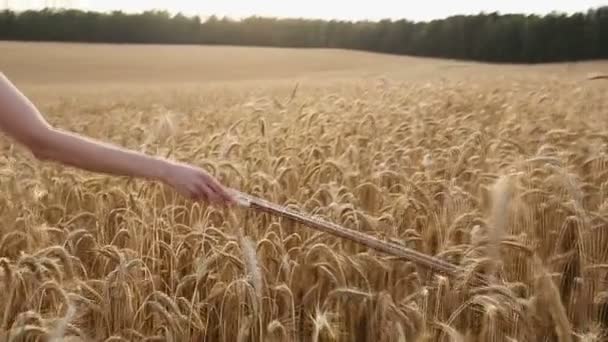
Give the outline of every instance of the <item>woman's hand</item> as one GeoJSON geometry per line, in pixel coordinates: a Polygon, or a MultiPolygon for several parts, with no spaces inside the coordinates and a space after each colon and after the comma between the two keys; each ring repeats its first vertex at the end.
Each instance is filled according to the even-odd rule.
{"type": "Polygon", "coordinates": [[[163,182],[174,188],[178,193],[187,198],[194,200],[199,200],[206,201],[212,204],[226,206],[231,206],[237,203],[229,191],[213,177],[203,170],[188,164],[173,162],[169,162],[161,178],[163,182]]]}

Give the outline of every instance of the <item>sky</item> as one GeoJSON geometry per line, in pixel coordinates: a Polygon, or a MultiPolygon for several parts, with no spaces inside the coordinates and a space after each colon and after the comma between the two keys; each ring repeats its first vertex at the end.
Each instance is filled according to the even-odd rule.
{"type": "Polygon", "coordinates": [[[354,0],[303,0],[299,1],[289,0],[0,0],[0,9],[7,6],[12,9],[21,10],[30,8],[37,9],[47,6],[59,6],[99,11],[121,10],[127,12],[139,12],[149,9],[163,9],[174,13],[181,12],[188,15],[200,15],[204,17],[212,14],[222,16],[226,15],[235,18],[257,15],[279,17],[299,17],[329,19],[362,20],[377,20],[386,18],[424,21],[459,14],[475,14],[480,12],[521,13],[546,14],[553,11],[570,13],[579,11],[584,12],[589,9],[608,4],[608,0],[503,0],[499,1],[483,0],[426,0],[414,3],[401,0],[374,0],[370,1],[354,0]]]}

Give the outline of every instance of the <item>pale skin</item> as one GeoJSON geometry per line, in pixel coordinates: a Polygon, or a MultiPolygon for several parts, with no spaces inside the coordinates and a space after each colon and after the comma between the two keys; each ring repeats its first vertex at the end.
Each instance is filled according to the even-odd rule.
{"type": "Polygon", "coordinates": [[[183,196],[193,200],[206,201],[215,205],[232,205],[236,202],[229,190],[207,172],[195,166],[141,153],[56,128],[49,124],[33,103],[0,71],[0,129],[30,150],[37,159],[44,161],[52,161],[91,172],[138,178],[161,182],[170,186],[183,196]]]}

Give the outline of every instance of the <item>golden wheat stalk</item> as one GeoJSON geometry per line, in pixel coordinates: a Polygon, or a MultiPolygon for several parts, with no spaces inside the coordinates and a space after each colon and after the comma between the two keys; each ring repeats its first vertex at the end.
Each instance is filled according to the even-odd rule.
{"type": "Polygon", "coordinates": [[[237,197],[239,206],[256,210],[292,220],[323,232],[328,233],[341,238],[346,239],[392,256],[399,257],[423,266],[431,270],[453,276],[462,271],[459,267],[447,262],[390,242],[383,241],[374,237],[360,232],[345,228],[336,224],[318,218],[314,218],[294,211],[290,209],[238,191],[232,190],[237,197]]]}

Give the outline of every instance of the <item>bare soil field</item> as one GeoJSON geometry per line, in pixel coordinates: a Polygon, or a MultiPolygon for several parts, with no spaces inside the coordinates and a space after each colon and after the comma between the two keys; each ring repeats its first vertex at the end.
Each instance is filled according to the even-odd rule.
{"type": "Polygon", "coordinates": [[[186,200],[160,184],[89,173],[40,161],[5,136],[0,139],[0,341],[565,341],[605,341],[608,325],[608,148],[608,81],[587,79],[590,74],[608,74],[608,62],[593,62],[527,66],[500,65],[333,50],[228,47],[80,44],[0,42],[0,69],[29,95],[54,125],[123,146],[192,163],[204,168],[233,188],[457,265],[457,275],[436,274],[407,260],[392,257],[283,219],[241,208],[222,210],[186,200]]]}

